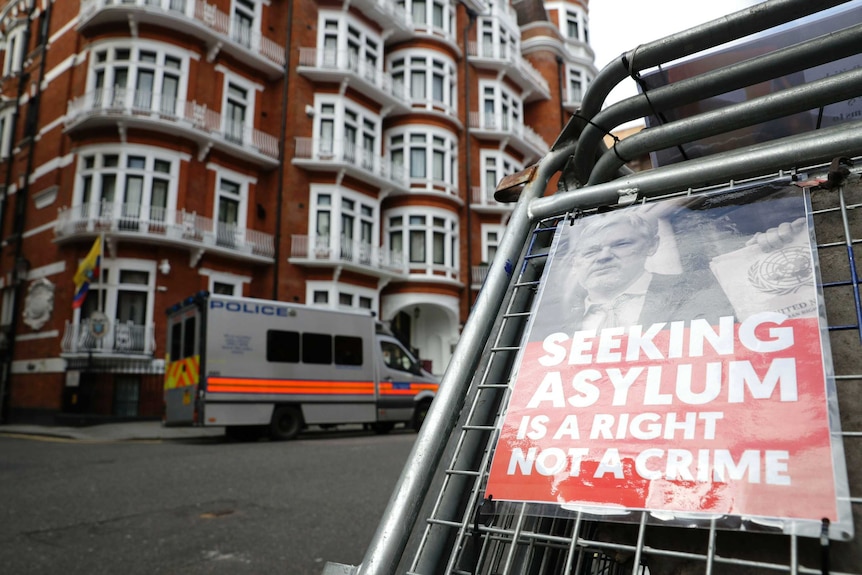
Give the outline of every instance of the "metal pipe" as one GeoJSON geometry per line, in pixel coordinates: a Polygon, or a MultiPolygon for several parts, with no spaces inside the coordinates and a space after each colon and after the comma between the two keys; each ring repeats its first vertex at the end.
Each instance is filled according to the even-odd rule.
{"type": "Polygon", "coordinates": [[[551,176],[559,170],[574,150],[575,141],[550,152],[539,162],[533,179],[527,183],[514,210],[484,284],[463,330],[462,335],[441,382],[438,394],[434,400],[362,563],[358,566],[357,575],[393,575],[406,545],[424,499],[445,449],[446,441],[452,432],[484,346],[509,284],[511,265],[520,253],[532,227],[527,211],[528,201],[542,195],[551,176]]]}
{"type": "Polygon", "coordinates": [[[592,163],[596,158],[595,149],[603,143],[604,133],[626,122],[647,116],[652,112],[651,106],[658,110],[666,110],[729,92],[738,89],[857,54],[859,49],[859,39],[862,34],[862,23],[852,27],[816,38],[748,60],[681,80],[649,91],[649,99],[642,94],[618,102],[597,113],[592,119],[592,123],[584,127],[573,162],[575,174],[586,182],[592,163]]]}
{"type": "Polygon", "coordinates": [[[568,212],[616,203],[622,190],[637,189],[639,198],[651,197],[697,187],[726,183],[728,178],[741,179],[760,176],[783,169],[828,162],[836,156],[854,156],[862,154],[862,120],[839,124],[835,126],[784,138],[763,144],[759,144],[634,174],[628,177],[532,200],[529,209],[531,219],[536,221],[568,212]]]}
{"type": "MultiPolygon", "coordinates": [[[[582,102],[580,118],[574,116],[573,120],[585,125],[599,113],[610,91],[626,78],[639,72],[764,30],[846,3],[851,0],[822,0],[814,3],[809,0],[768,0],[762,3],[640,46],[623,54],[604,68],[593,81],[582,102]]],[[[585,145],[578,157],[592,158],[589,148],[585,145]]],[[[589,170],[579,170],[575,173],[585,180],[589,170]]]]}
{"type": "Polygon", "coordinates": [[[617,143],[614,151],[605,153],[592,170],[587,185],[593,185],[612,179],[620,166],[624,165],[624,158],[633,158],[645,153],[663,149],[741,128],[803,112],[825,105],[843,101],[862,94],[862,69],[856,69],[737,104],[727,106],[721,109],[703,113],[693,117],[642,131],[617,143]]]}

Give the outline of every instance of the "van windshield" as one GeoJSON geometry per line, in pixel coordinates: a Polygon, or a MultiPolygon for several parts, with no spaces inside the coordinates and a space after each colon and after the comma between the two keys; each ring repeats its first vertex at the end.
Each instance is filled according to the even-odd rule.
{"type": "Polygon", "coordinates": [[[414,374],[421,373],[418,363],[409,355],[409,353],[396,343],[385,341],[380,342],[384,363],[389,367],[401,371],[409,372],[414,374]]]}

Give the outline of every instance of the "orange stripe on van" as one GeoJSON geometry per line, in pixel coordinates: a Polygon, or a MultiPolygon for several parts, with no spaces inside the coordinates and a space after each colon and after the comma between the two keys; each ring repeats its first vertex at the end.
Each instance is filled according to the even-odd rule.
{"type": "Polygon", "coordinates": [[[380,395],[385,396],[410,396],[415,395],[423,391],[437,392],[440,384],[432,383],[406,382],[385,382],[380,384],[380,395]]]}
{"type": "Polygon", "coordinates": [[[306,395],[374,395],[374,381],[366,381],[286,380],[278,379],[261,379],[218,377],[209,377],[207,381],[207,388],[210,393],[268,393],[306,395]]]}

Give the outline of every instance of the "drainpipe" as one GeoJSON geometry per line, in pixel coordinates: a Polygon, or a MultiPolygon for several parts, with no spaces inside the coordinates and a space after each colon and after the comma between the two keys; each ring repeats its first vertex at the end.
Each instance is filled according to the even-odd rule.
{"type": "Polygon", "coordinates": [[[278,300],[279,296],[279,288],[282,230],[281,231],[284,193],[284,164],[287,157],[286,150],[286,136],[289,94],[290,62],[293,5],[293,0],[288,0],[286,34],[284,53],[285,62],[282,98],[281,131],[280,136],[281,144],[279,150],[279,171],[277,181],[277,200],[274,242],[274,273],[271,299],[278,300]]]}
{"type": "Polygon", "coordinates": [[[469,21],[463,32],[463,41],[465,53],[464,62],[464,91],[465,113],[466,120],[465,125],[465,152],[466,202],[467,212],[466,216],[467,244],[467,269],[466,310],[471,310],[473,297],[472,291],[472,243],[473,239],[472,228],[471,188],[472,174],[471,134],[470,125],[470,101],[471,95],[469,75],[469,33],[476,21],[477,13],[468,6],[464,4],[469,21]]]}
{"type": "MultiPolygon", "coordinates": [[[[7,350],[3,367],[4,372],[0,380],[0,422],[8,422],[8,402],[9,384],[12,374],[12,363],[15,347],[15,339],[20,311],[20,294],[26,272],[20,269],[19,262],[22,257],[23,234],[25,227],[26,206],[29,189],[29,176],[32,172],[35,143],[35,137],[38,132],[38,117],[46,59],[46,55],[52,3],[48,2],[43,22],[45,32],[41,38],[42,51],[36,95],[30,101],[30,106],[36,105],[32,113],[28,108],[28,115],[32,114],[32,121],[23,137],[30,138],[22,188],[16,191],[15,214],[11,239],[15,242],[14,257],[12,313],[7,350]]],[[[20,112],[20,102],[30,75],[24,73],[24,65],[30,44],[32,19],[36,6],[36,0],[31,0],[21,49],[20,74],[15,111],[12,122],[12,138],[14,138],[20,112]]],[[[10,186],[12,168],[14,164],[11,148],[7,166],[6,186],[10,186]]],[[[0,228],[5,220],[5,198],[0,213],[0,228]]]]}
{"type": "Polygon", "coordinates": [[[560,130],[562,131],[567,123],[567,119],[565,118],[564,95],[564,91],[563,87],[564,83],[563,62],[563,58],[560,55],[556,56],[558,80],[558,99],[560,119],[560,130]]]}

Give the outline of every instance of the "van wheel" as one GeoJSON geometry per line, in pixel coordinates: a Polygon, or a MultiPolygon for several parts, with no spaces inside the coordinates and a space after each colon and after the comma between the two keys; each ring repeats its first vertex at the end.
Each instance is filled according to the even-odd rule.
{"type": "Polygon", "coordinates": [[[371,427],[374,432],[378,434],[388,434],[394,427],[394,423],[390,422],[376,422],[371,424],[371,427]]]}
{"type": "Polygon", "coordinates": [[[270,434],[273,439],[280,440],[286,440],[295,438],[298,434],[302,426],[302,418],[300,410],[294,406],[282,406],[275,409],[270,428],[270,434]]]}
{"type": "Polygon", "coordinates": [[[418,432],[423,424],[431,405],[430,401],[425,401],[418,405],[414,413],[412,424],[413,429],[418,432]]]}

